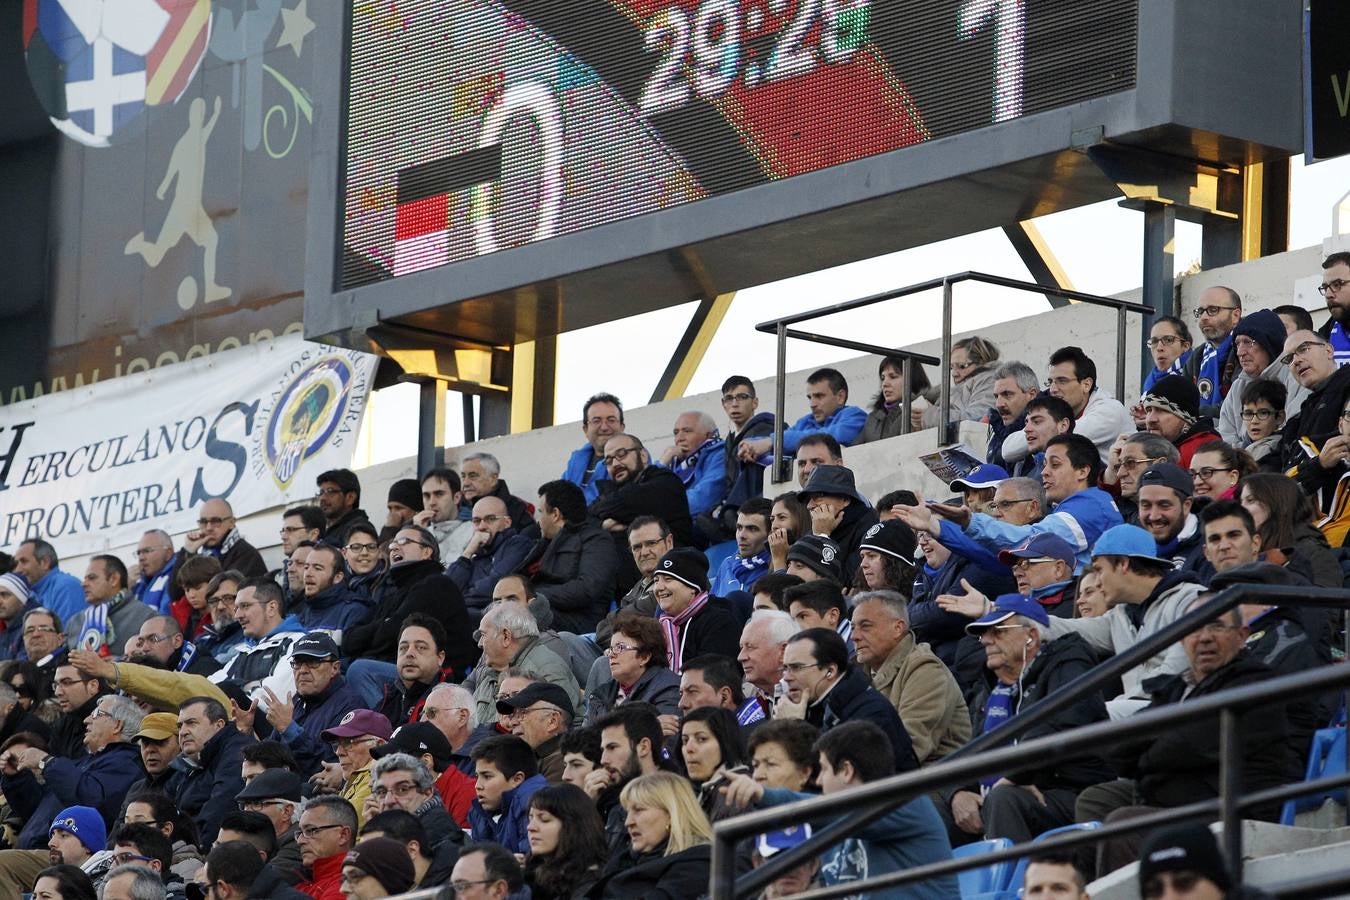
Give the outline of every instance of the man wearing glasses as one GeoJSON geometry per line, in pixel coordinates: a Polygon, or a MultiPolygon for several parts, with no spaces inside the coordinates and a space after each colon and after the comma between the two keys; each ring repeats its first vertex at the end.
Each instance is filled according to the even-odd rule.
{"type": "Polygon", "coordinates": [[[1201,292],[1194,314],[1205,341],[1192,352],[1182,373],[1196,383],[1199,390],[1203,415],[1216,416],[1236,374],[1240,370],[1235,355],[1233,332],[1242,317],[1242,305],[1240,296],[1230,288],[1216,285],[1201,292]]]}
{"type": "MultiPolygon", "coordinates": [[[[1024,594],[1008,594],[999,597],[988,612],[966,626],[967,633],[977,638],[984,649],[986,670],[970,698],[971,717],[981,734],[997,728],[1094,667],[1098,661],[1085,641],[1072,633],[1051,641],[1049,629],[1051,618],[1041,603],[1024,594]]],[[[1082,789],[1110,778],[1113,773],[1099,757],[1080,757],[1009,777],[997,774],[945,793],[946,808],[939,809],[955,844],[979,838],[1007,838],[1016,843],[1028,841],[1042,832],[1073,823],[1075,800],[1082,789]]],[[[1100,692],[1084,698],[1033,732],[1039,738],[1108,718],[1100,692]]]]}
{"type": "Polygon", "coordinates": [[[1294,378],[1289,366],[1281,360],[1283,344],[1287,336],[1284,324],[1274,311],[1260,310],[1242,318],[1234,331],[1234,351],[1240,370],[1235,375],[1216,421],[1218,433],[1229,444],[1241,448],[1252,442],[1245,431],[1242,414],[1245,389],[1258,379],[1277,381],[1285,386],[1286,402],[1282,410],[1288,416],[1297,414],[1308,392],[1294,378]]]}
{"type": "Polygon", "coordinates": [[[176,554],[179,563],[190,554],[210,555],[218,559],[223,570],[238,570],[251,577],[265,575],[267,568],[258,550],[243,538],[236,526],[236,522],[231,505],[221,497],[206,501],[199,511],[196,530],[191,531],[185,536],[184,547],[176,554]]]}
{"type": "Polygon", "coordinates": [[[175,571],[177,559],[171,537],[167,532],[153,528],[142,535],[136,551],[138,577],[132,588],[133,596],[161,614],[167,614],[174,599],[181,595],[180,589],[175,585],[173,576],[175,571]]]}
{"type": "Polygon", "coordinates": [[[1318,332],[1333,348],[1336,365],[1343,366],[1350,362],[1350,335],[1347,331],[1345,323],[1350,306],[1350,252],[1337,252],[1329,255],[1322,263],[1323,272],[1319,292],[1325,301],[1330,317],[1318,332]]]}
{"type": "Polygon", "coordinates": [[[757,412],[759,404],[754,384],[745,376],[733,375],[722,384],[722,406],[731,424],[727,434],[724,464],[727,489],[725,500],[697,525],[712,543],[732,537],[736,510],[749,499],[762,495],[764,466],[753,458],[743,458],[740,452],[741,441],[751,441],[772,436],[774,421],[773,414],[757,412]]]}
{"type": "Polygon", "coordinates": [[[620,399],[609,393],[599,393],[590,397],[583,406],[583,415],[581,425],[587,443],[570,455],[561,479],[572,482],[583,491],[587,505],[599,498],[599,483],[608,480],[610,476],[603,458],[606,444],[613,436],[623,433],[625,429],[623,408],[620,399]]]}
{"type": "Polygon", "coordinates": [[[242,811],[262,813],[271,823],[276,836],[277,850],[270,861],[273,868],[283,872],[293,882],[301,880],[302,858],[297,840],[298,826],[298,810],[302,796],[302,784],[299,775],[287,769],[266,769],[250,781],[234,798],[242,811]]]}
{"type": "Polygon", "coordinates": [[[317,774],[323,762],[337,763],[335,751],[322,736],[324,731],[339,724],[350,712],[361,707],[362,700],[340,673],[340,653],[332,638],[323,632],[311,632],[292,644],[290,663],[294,675],[296,695],[271,698],[265,715],[273,730],[265,739],[277,740],[287,746],[295,756],[302,776],[317,774]]]}
{"type": "Polygon", "coordinates": [[[328,795],[311,798],[303,804],[299,822],[297,838],[300,845],[302,861],[309,876],[295,887],[301,892],[316,898],[335,898],[341,896],[342,867],[347,853],[353,848],[358,832],[358,819],[356,811],[348,801],[340,797],[328,795]]]}
{"type": "Polygon", "coordinates": [[[1315,332],[1300,330],[1289,335],[1284,344],[1281,361],[1288,365],[1294,377],[1309,393],[1298,413],[1287,421],[1280,443],[1281,470],[1288,472],[1302,482],[1319,480],[1319,454],[1326,443],[1339,435],[1340,417],[1350,395],[1350,367],[1340,366],[1335,359],[1333,346],[1315,332]]]}
{"type": "Polygon", "coordinates": [[[493,589],[499,579],[516,571],[535,545],[534,538],[519,533],[504,501],[496,496],[486,496],[474,504],[470,520],[474,532],[463,552],[448,565],[447,574],[463,594],[471,619],[476,623],[492,600],[493,589]]]}
{"type": "Polygon", "coordinates": [[[191,642],[185,640],[181,626],[173,616],[155,616],[142,623],[139,634],[139,651],[129,655],[127,661],[172,671],[187,672],[204,676],[209,676],[220,669],[221,665],[210,654],[202,652],[191,642]]]}

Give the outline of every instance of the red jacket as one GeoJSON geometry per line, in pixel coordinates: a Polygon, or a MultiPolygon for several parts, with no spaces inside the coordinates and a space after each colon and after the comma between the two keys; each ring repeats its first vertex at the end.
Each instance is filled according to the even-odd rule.
{"type": "Polygon", "coordinates": [[[470,826],[468,815],[470,807],[476,798],[475,779],[460,770],[453,763],[438,777],[435,785],[442,798],[446,810],[461,827],[468,830],[470,826]]]}
{"type": "Polygon", "coordinates": [[[183,631],[186,640],[195,641],[201,636],[206,626],[212,623],[212,619],[209,611],[204,610],[199,613],[193,609],[185,597],[180,597],[171,603],[170,612],[178,622],[183,631]],[[198,615],[198,620],[190,625],[191,619],[194,614],[198,615]]]}
{"type": "Polygon", "coordinates": [[[346,855],[346,850],[337,854],[316,860],[312,868],[312,875],[310,879],[296,885],[297,890],[319,900],[345,900],[340,888],[343,862],[346,855]]]}

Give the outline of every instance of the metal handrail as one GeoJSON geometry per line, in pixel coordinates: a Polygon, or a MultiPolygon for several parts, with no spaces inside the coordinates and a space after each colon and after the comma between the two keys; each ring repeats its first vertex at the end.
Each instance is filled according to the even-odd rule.
{"type": "Polygon", "coordinates": [[[1125,389],[1126,313],[1152,314],[1155,310],[1151,305],[1043,285],[972,271],[966,271],[764,322],[755,326],[757,331],[775,334],[777,339],[775,416],[772,471],[774,482],[787,481],[787,475],[782,471],[786,384],[786,342],[789,337],[849,349],[901,358],[903,363],[902,434],[910,429],[911,367],[914,361],[939,365],[940,390],[938,444],[942,446],[946,440],[951,399],[949,374],[951,354],[953,285],[971,281],[1051,296],[1117,309],[1116,397],[1123,401],[1125,389]],[[942,342],[941,358],[789,329],[791,325],[908,296],[937,288],[943,289],[942,342]]]}
{"type": "MultiPolygon", "coordinates": [[[[1167,723],[1227,708],[1216,700],[1232,692],[1189,702],[1185,706],[1146,712],[1125,719],[1091,725],[1003,749],[988,749],[1015,739],[1135,665],[1156,654],[1205,623],[1249,600],[1329,608],[1350,608],[1350,591],[1324,588],[1238,584],[1225,589],[1200,606],[1056,691],[1053,695],[947,757],[923,769],[868,784],[860,788],[798,802],[725,820],[715,826],[711,874],[714,898],[747,896],[830,846],[869,825],[898,806],[929,790],[964,783],[980,776],[1017,768],[1021,761],[1035,758],[1025,748],[1062,758],[1069,749],[1105,745],[1109,740],[1131,735],[1157,721],[1167,723]],[[846,812],[850,814],[819,829],[799,846],[779,853],[737,883],[732,848],[736,839],[787,824],[846,812]]],[[[1236,722],[1233,713],[1222,712],[1221,795],[1227,853],[1240,869],[1241,835],[1237,823],[1236,773],[1222,761],[1236,751],[1236,722]]],[[[1273,680],[1241,691],[1266,690],[1300,680],[1298,690],[1312,690],[1324,680],[1350,691],[1350,669],[1338,666],[1273,680]]],[[[851,889],[858,890],[863,883],[854,882],[851,889]]]]}

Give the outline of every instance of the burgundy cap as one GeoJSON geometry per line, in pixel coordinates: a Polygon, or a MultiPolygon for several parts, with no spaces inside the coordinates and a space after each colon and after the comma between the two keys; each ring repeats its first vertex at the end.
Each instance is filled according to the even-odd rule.
{"type": "Polygon", "coordinates": [[[340,738],[360,737],[370,735],[386,740],[390,738],[392,730],[389,720],[382,714],[367,709],[358,709],[347,713],[337,726],[324,730],[321,735],[324,740],[334,740],[340,738]]]}

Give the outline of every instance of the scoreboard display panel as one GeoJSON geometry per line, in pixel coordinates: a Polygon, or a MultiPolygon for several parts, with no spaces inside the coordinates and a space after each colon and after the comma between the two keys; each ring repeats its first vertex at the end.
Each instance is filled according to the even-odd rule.
{"type": "Polygon", "coordinates": [[[1135,87],[1138,0],[360,0],[350,5],[343,98],[338,289],[348,289],[727,194],[1135,87]]]}

